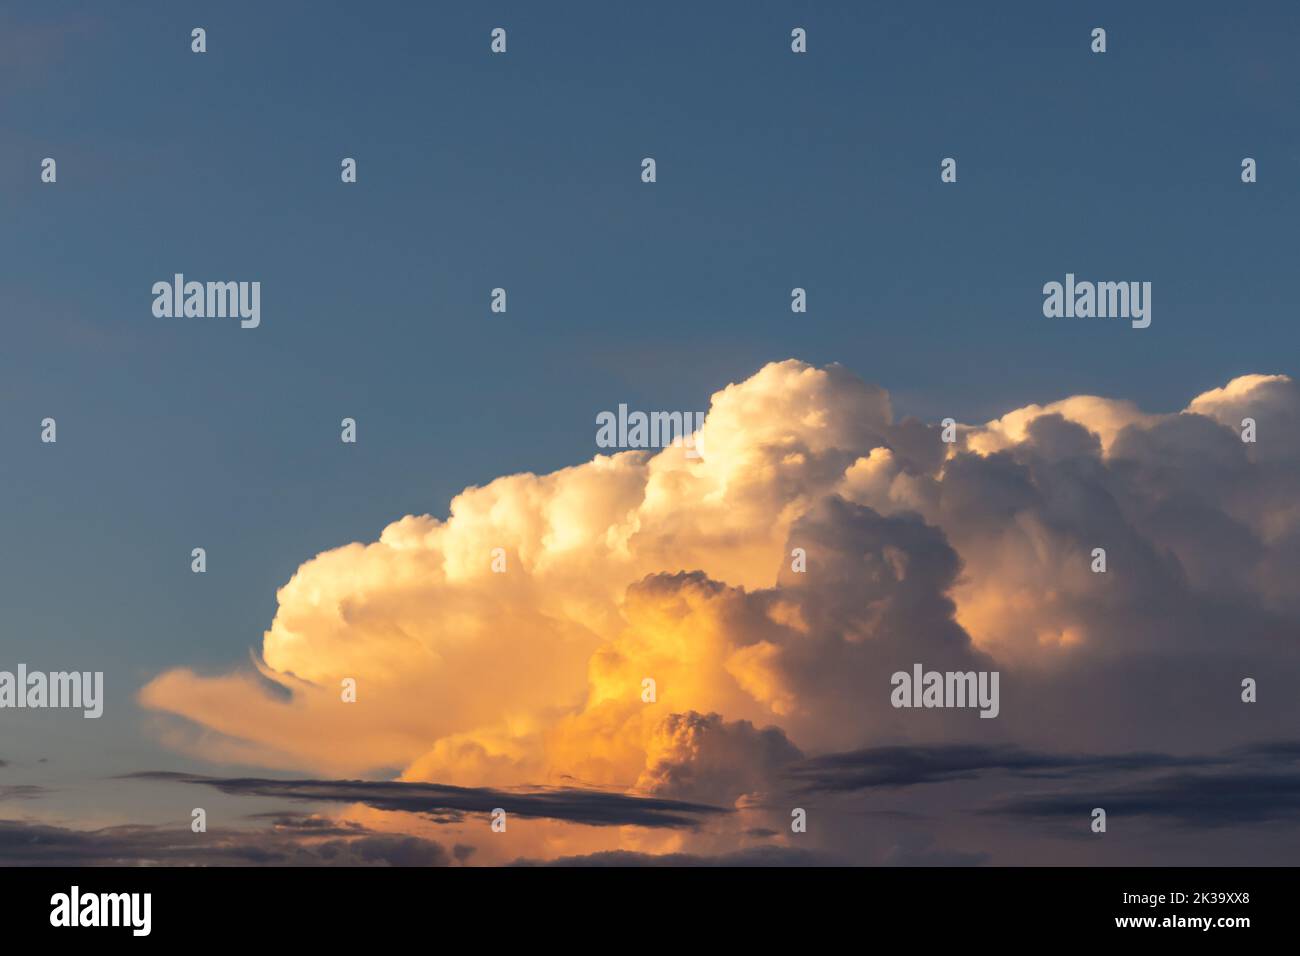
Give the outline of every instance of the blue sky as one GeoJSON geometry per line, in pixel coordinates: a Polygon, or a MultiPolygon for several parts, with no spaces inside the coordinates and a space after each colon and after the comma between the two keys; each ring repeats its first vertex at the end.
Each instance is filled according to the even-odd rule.
{"type": "Polygon", "coordinates": [[[0,661],[111,671],[107,717],[96,723],[43,715],[5,738],[2,755],[18,764],[50,758],[47,779],[190,763],[159,747],[132,695],[167,666],[226,667],[244,660],[275,614],[275,591],[311,554],[376,533],[404,513],[443,515],[457,490],[513,471],[545,471],[592,457],[596,412],[617,407],[705,409],[710,393],[775,359],[838,362],[890,391],[898,413],[976,422],[1017,406],[1084,392],[1121,396],[1165,412],[1243,372],[1289,372],[1299,351],[1294,298],[1300,19],[1292,4],[836,3],[475,4],[137,3],[116,7],[51,2],[0,12],[0,279],[4,348],[0,350],[0,661]],[[1041,286],[1072,271],[1082,277],[1153,282],[1153,326],[1043,318],[1041,286]],[[178,271],[194,279],[261,281],[262,326],[152,316],[150,286],[178,271]],[[488,53],[488,31],[508,28],[509,54],[488,53]],[[809,54],[789,53],[791,27],[808,29],[809,54]],[[342,417],[359,421],[357,446],[337,441],[342,417]],[[58,419],[58,445],[39,444],[39,421],[58,419]],[[488,312],[492,287],[508,288],[508,314],[488,312]],[[809,313],[790,313],[791,287],[808,288],[809,313]],[[358,159],[359,183],[339,183],[342,157],[358,159]],[[957,158],[959,183],[940,184],[939,161],[957,158]],[[1259,183],[1239,182],[1243,156],[1258,159],[1259,183]],[[207,28],[208,53],[189,52],[191,27],[207,28]],[[189,553],[205,546],[210,572],[191,575],[189,553]],[[58,184],[39,183],[39,162],[57,158],[58,184]],[[1092,27],[1108,29],[1107,54],[1088,51],[1092,27]],[[639,182],[643,156],[657,159],[658,183],[639,182]]]}

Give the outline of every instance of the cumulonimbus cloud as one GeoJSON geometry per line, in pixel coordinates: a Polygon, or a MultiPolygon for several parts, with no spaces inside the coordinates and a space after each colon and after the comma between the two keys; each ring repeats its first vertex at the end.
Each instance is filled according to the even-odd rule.
{"type": "MultiPolygon", "coordinates": [[[[1017,409],[984,424],[965,425],[945,444],[940,425],[894,419],[888,395],[837,366],[815,368],[794,360],[771,364],[714,394],[695,457],[679,447],[605,455],[549,474],[511,474],[455,496],[447,518],[408,514],[369,542],[348,544],[306,560],[283,588],[253,669],[209,677],[179,668],[156,676],[139,694],[143,706],[184,720],[168,730],[175,745],[214,760],[348,775],[402,767],[401,779],[467,787],[579,784],[745,809],[768,805],[783,768],[809,755],[902,742],[1044,743],[1099,751],[1168,746],[1192,725],[1202,729],[1201,744],[1237,744],[1261,732],[1251,718],[1280,723],[1300,717],[1293,694],[1246,716],[1236,693],[1242,676],[1297,676],[1296,639],[1300,610],[1300,389],[1285,375],[1249,375],[1198,395],[1179,413],[1149,413],[1126,401],[1084,395],[1017,409]],[[969,711],[898,711],[889,704],[889,675],[918,661],[935,670],[1002,670],[1002,714],[990,722],[969,711]],[[357,681],[357,703],[340,703],[340,682],[357,681]],[[1106,549],[1107,573],[1092,571],[1093,550],[1106,549]],[[494,573],[492,554],[503,548],[507,570],[494,573]],[[1246,418],[1254,420],[1256,442],[1241,440],[1246,418]],[[806,553],[806,571],[792,566],[794,548],[806,553]]],[[[746,818],[735,825],[762,831],[769,823],[746,818]]]]}

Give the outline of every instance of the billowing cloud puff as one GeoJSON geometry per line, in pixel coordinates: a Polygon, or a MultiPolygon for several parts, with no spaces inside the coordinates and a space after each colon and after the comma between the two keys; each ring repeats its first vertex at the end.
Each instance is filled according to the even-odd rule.
{"type": "Polygon", "coordinates": [[[1300,390],[1285,376],[1249,375],[1197,396],[1182,413],[1147,414],[1128,402],[1085,396],[1017,409],[983,425],[962,425],[949,445],[937,425],[894,420],[888,396],[837,366],[820,369],[793,360],[774,364],[714,394],[695,458],[680,447],[605,456],[548,475],[510,475],[457,495],[446,519],[409,515],[387,526],[375,542],[337,547],[305,562],[284,587],[254,670],[210,678],[175,669],[152,680],[139,695],[145,707],[186,719],[171,731],[176,744],[218,760],[336,773],[373,773],[400,767],[401,779],[471,787],[575,784],[698,801],[745,811],[733,826],[776,833],[756,818],[802,756],[907,741],[1042,741],[1048,734],[1103,751],[1123,738],[1169,744],[1168,733],[1194,722],[1221,743],[1250,735],[1236,691],[1241,675],[1294,673],[1300,563],[1300,390]],[[937,670],[1001,670],[1002,715],[986,722],[972,710],[897,710],[890,705],[890,675],[918,663],[937,670]],[[340,683],[356,680],[357,703],[340,703],[340,683]],[[1245,417],[1256,421],[1255,443],[1241,441],[1245,417]],[[1094,572],[1097,548],[1105,550],[1106,573],[1094,572]]]}

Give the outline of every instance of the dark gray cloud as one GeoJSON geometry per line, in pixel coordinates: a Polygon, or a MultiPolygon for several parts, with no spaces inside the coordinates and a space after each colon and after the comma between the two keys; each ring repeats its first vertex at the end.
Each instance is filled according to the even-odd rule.
{"type": "MultiPolygon", "coordinates": [[[[0,859],[11,865],[129,865],[440,866],[469,862],[475,848],[457,843],[450,851],[439,843],[414,836],[376,832],[356,822],[281,810],[248,815],[263,825],[246,829],[215,829],[199,834],[183,828],[136,825],[80,830],[29,821],[0,820],[0,859]]],[[[413,812],[439,822],[456,821],[468,813],[489,813],[497,807],[522,817],[540,817],[596,825],[637,825],[653,827],[694,827],[702,817],[728,813],[720,808],[671,800],[578,789],[536,789],[524,792],[387,781],[283,780],[252,778],[221,778],[169,772],[147,772],[128,775],[124,778],[206,785],[230,795],[331,803],[360,803],[382,810],[413,812]]],[[[10,787],[16,797],[26,795],[17,791],[40,791],[33,787],[10,787]]]]}
{"type": "Polygon", "coordinates": [[[894,788],[972,778],[995,772],[1031,777],[1058,777],[1081,772],[1125,772],[1180,767],[1199,767],[1224,763],[1228,757],[1178,756],[1156,753],[1090,754],[1052,754],[1003,745],[954,744],[950,745],[886,746],[814,757],[788,768],[787,774],[804,792],[844,792],[883,787],[894,788]]]}
{"type": "MultiPolygon", "coordinates": [[[[42,786],[29,784],[0,784],[0,801],[11,800],[30,800],[39,799],[53,792],[51,789],[42,786]]],[[[9,767],[10,763],[4,759],[0,759],[0,769],[9,767]]]]}
{"type": "Polygon", "coordinates": [[[438,843],[416,837],[378,833],[361,828],[346,828],[346,837],[318,838],[339,831],[324,827],[311,832],[286,832],[277,827],[258,829],[217,829],[195,834],[187,828],[169,828],[140,825],[110,827],[94,830],[79,830],[28,821],[0,820],[0,859],[13,866],[83,866],[178,865],[219,866],[443,866],[451,863],[451,855],[438,843]]]}
{"type": "Polygon", "coordinates": [[[705,867],[840,866],[851,865],[848,861],[830,852],[774,846],[761,846],[716,856],[678,853],[657,855],[628,851],[610,851],[578,856],[563,857],[544,861],[522,858],[513,862],[513,866],[596,867],[705,867]]]}
{"type": "Polygon", "coordinates": [[[1300,760],[1300,740],[1292,741],[1274,741],[1256,744],[1242,750],[1242,755],[1283,760],[1300,760]]]}
{"type": "Polygon", "coordinates": [[[963,744],[883,747],[811,758],[789,768],[788,775],[804,792],[846,795],[872,789],[896,789],[971,780],[997,774],[1058,784],[1057,789],[1008,798],[981,809],[979,814],[1047,820],[1054,818],[1088,819],[1093,807],[1105,808],[1109,821],[1119,817],[1142,817],[1189,827],[1220,827],[1300,822],[1300,741],[1268,741],[1211,755],[1175,755],[1159,753],[1057,754],[1011,747],[963,744]]]}
{"type": "Polygon", "coordinates": [[[1108,826],[1125,817],[1146,817],[1197,829],[1300,822],[1300,771],[1205,774],[1180,773],[1167,775],[1132,787],[1098,790],[1076,789],[1072,792],[1037,795],[1006,801],[983,812],[1015,817],[1088,819],[1093,807],[1106,810],[1108,826]]]}
{"type": "Polygon", "coordinates": [[[459,787],[421,782],[245,778],[223,778],[171,772],[146,772],[126,775],[126,779],[143,779],[205,785],[231,795],[271,797],[302,801],[360,803],[380,810],[419,813],[441,821],[454,822],[467,813],[489,814],[498,807],[510,815],[561,820],[599,826],[639,825],[647,827],[694,828],[705,818],[731,812],[723,808],[676,800],[572,788],[545,788],[525,791],[459,787]]]}
{"type": "Polygon", "coordinates": [[[36,785],[0,785],[0,800],[27,800],[38,799],[54,792],[47,788],[36,785]]]}
{"type": "Polygon", "coordinates": [[[881,861],[885,866],[916,867],[920,866],[963,867],[984,865],[990,861],[990,855],[984,851],[966,852],[936,846],[932,834],[907,833],[901,835],[895,843],[886,850],[881,861]]]}
{"type": "Polygon", "coordinates": [[[355,821],[339,820],[323,816],[307,814],[297,814],[281,811],[246,815],[248,819],[266,821],[275,832],[317,836],[338,836],[343,837],[360,835],[367,832],[367,828],[355,821]]]}
{"type": "Polygon", "coordinates": [[[474,854],[477,848],[470,845],[458,843],[454,845],[452,851],[453,855],[458,862],[465,864],[474,854]]]}

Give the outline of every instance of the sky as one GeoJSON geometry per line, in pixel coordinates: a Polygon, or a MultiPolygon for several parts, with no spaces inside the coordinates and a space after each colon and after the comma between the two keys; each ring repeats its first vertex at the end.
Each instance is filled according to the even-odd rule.
{"type": "Polygon", "coordinates": [[[1296,678],[1297,468],[1293,254],[1299,18],[1292,4],[849,3],[545,4],[136,3],[120,10],[51,1],[0,10],[0,667],[105,672],[105,716],[0,709],[0,862],[36,827],[71,860],[488,863],[554,859],[975,864],[1187,861],[1189,829],[1213,862],[1276,862],[1300,843],[1294,682],[1239,702],[1240,677],[1296,678]],[[999,718],[891,708],[889,673],[931,657],[1004,672],[999,718]],[[703,457],[597,448],[596,415],[619,408],[708,412],[703,457]],[[151,286],[179,272],[194,280],[261,282],[261,324],[153,315],[151,286]],[[1151,323],[1044,317],[1042,288],[1066,277],[1152,283],[1151,323]],[[1107,801],[1142,825],[1092,835],[1087,812],[1107,801]],[[208,809],[212,836],[176,846],[196,805],[208,809]],[[494,835],[484,815],[504,802],[526,822],[494,835]],[[1079,576],[1101,538],[1116,568],[1079,576]],[[645,667],[662,674],[654,708],[639,700],[645,667]],[[790,806],[811,810],[807,834],[789,832],[790,806]],[[336,701],[344,676],[360,679],[357,705],[336,701]],[[1238,439],[1243,416],[1260,421],[1257,444],[1238,439]],[[789,567],[794,546],[809,548],[806,578],[789,567]],[[962,425],[952,448],[938,437],[947,417],[962,425]],[[489,571],[490,548],[506,549],[507,573],[489,571]],[[355,445],[338,440],[343,417],[358,422],[355,445]],[[490,52],[492,28],[507,29],[507,53],[490,52]],[[792,28],[807,30],[807,54],[790,51],[792,28]],[[1258,182],[1241,182],[1242,157],[1257,160],[1258,182]],[[340,181],[342,158],[357,159],[357,182],[340,181]],[[790,311],[793,287],[807,289],[807,312],[790,311]],[[943,158],[957,159],[957,182],[940,182],[943,158]],[[192,548],[207,550],[207,572],[191,573],[192,548]]]}

